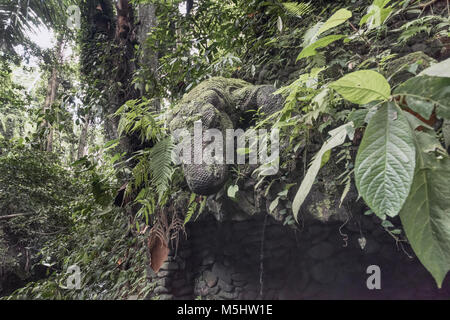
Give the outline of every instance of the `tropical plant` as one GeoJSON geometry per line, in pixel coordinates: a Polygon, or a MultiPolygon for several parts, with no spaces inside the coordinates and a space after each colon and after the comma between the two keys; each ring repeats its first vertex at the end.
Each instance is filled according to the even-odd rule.
{"type": "MultiPolygon", "coordinates": [[[[436,137],[433,129],[411,114],[410,109],[428,120],[435,111],[438,118],[450,120],[450,97],[448,89],[450,86],[449,59],[427,69],[417,76],[406,81],[392,93],[389,83],[382,75],[370,70],[353,72],[328,85],[350,102],[363,105],[373,102],[377,102],[358,150],[355,165],[355,181],[359,192],[369,207],[383,220],[400,215],[407,236],[415,252],[423,264],[433,275],[439,287],[450,268],[450,261],[445,253],[450,243],[448,228],[450,221],[449,203],[450,187],[442,181],[450,178],[450,161],[449,156],[436,137]]],[[[354,127],[351,121],[345,126],[329,133],[333,136],[324,145],[317,155],[299,189],[293,204],[294,217],[296,217],[320,167],[325,152],[343,143],[347,135],[352,136],[352,130],[344,129],[354,127]]]]}
{"type": "Polygon", "coordinates": [[[4,51],[11,54],[16,54],[15,47],[22,44],[33,45],[27,35],[30,32],[35,32],[36,28],[42,25],[60,30],[66,28],[67,16],[66,11],[69,5],[77,3],[73,0],[56,1],[56,0],[47,1],[31,0],[3,0],[0,6],[0,48],[4,51]]]}

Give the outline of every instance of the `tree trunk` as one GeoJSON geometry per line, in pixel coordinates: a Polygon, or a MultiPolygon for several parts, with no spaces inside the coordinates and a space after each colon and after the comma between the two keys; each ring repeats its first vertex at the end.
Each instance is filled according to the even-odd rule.
{"type": "MultiPolygon", "coordinates": [[[[117,138],[117,126],[114,119],[109,116],[116,107],[111,108],[109,105],[113,104],[111,91],[115,91],[115,79],[112,73],[113,57],[112,49],[115,35],[115,28],[113,2],[110,0],[92,0],[81,3],[82,20],[82,40],[81,63],[81,73],[84,75],[86,84],[93,90],[97,90],[98,95],[107,95],[108,105],[103,105],[102,109],[106,139],[112,140],[117,138]],[[96,69],[92,68],[94,61],[97,66],[106,65],[106,72],[102,73],[98,73],[96,69]]],[[[89,100],[84,102],[89,105],[89,100]]]]}
{"type": "MultiPolygon", "coordinates": [[[[138,5],[137,10],[139,24],[138,25],[136,35],[138,41],[140,45],[139,67],[143,69],[147,77],[147,81],[150,80],[153,82],[153,86],[148,90],[152,91],[156,90],[158,61],[158,53],[153,50],[146,41],[149,33],[151,33],[153,29],[157,27],[156,9],[154,4],[150,3],[151,4],[142,4],[138,5]]],[[[144,96],[146,93],[145,83],[141,83],[140,88],[141,95],[144,96]]],[[[159,99],[155,99],[154,108],[156,111],[160,109],[160,103],[159,99]]],[[[153,94],[150,91],[150,96],[153,94]]]]}
{"type": "Polygon", "coordinates": [[[82,128],[82,130],[80,136],[78,148],[77,159],[80,159],[87,155],[87,141],[89,129],[89,125],[90,121],[89,115],[88,114],[85,118],[85,122],[82,128]]]}
{"type": "Polygon", "coordinates": [[[153,52],[151,48],[145,43],[149,33],[157,26],[156,11],[155,5],[150,3],[151,4],[140,4],[137,9],[139,25],[138,24],[136,35],[139,43],[141,47],[140,66],[145,67],[154,72],[155,72],[158,66],[158,59],[157,52],[153,52]]]}
{"type": "MultiPolygon", "coordinates": [[[[148,68],[156,73],[158,57],[148,48],[144,48],[143,54],[138,58],[135,48],[139,42],[143,43],[147,35],[156,24],[155,6],[153,4],[137,5],[137,14],[141,20],[137,29],[136,27],[135,14],[130,0],[117,0],[116,5],[117,17],[114,19],[110,5],[114,3],[110,0],[86,2],[83,6],[83,21],[90,24],[90,28],[85,26],[84,30],[92,30],[83,35],[82,72],[90,79],[99,79],[101,83],[97,89],[105,94],[108,102],[102,109],[106,140],[114,140],[118,138],[118,128],[119,118],[111,116],[128,100],[140,98],[143,93],[135,87],[132,81],[137,65],[148,68]],[[98,59],[98,65],[103,64],[107,65],[106,75],[99,76],[92,69],[92,59],[98,59]],[[97,41],[102,41],[106,44],[103,55],[98,52],[97,41]],[[96,37],[98,33],[106,34],[108,37],[96,37]],[[107,55],[107,62],[102,58],[107,55]]],[[[125,152],[130,156],[135,151],[142,147],[138,135],[121,136],[119,149],[112,152],[125,152]]]]}
{"type": "MultiPolygon", "coordinates": [[[[43,107],[44,115],[47,110],[51,109],[51,106],[55,100],[57,87],[57,66],[53,66],[52,71],[50,78],[48,82],[46,99],[43,107]]],[[[52,133],[51,124],[44,120],[44,126],[48,131],[47,135],[42,146],[42,150],[52,151],[52,133]]]]}
{"type": "MultiPolygon", "coordinates": [[[[113,63],[117,71],[114,76],[114,82],[121,84],[118,90],[111,91],[109,108],[107,114],[111,115],[115,113],[119,107],[129,100],[140,98],[140,93],[135,88],[132,82],[134,73],[136,69],[136,56],[135,47],[138,43],[136,37],[136,33],[134,11],[132,6],[129,0],[119,0],[116,5],[117,13],[117,23],[115,35],[115,41],[117,50],[114,55],[115,59],[113,63]]],[[[129,157],[135,151],[139,149],[140,141],[137,135],[127,135],[120,138],[120,148],[122,152],[126,152],[129,157]]],[[[114,132],[117,139],[118,117],[111,117],[108,126],[108,130],[114,132]]]]}
{"type": "MultiPolygon", "coordinates": [[[[47,94],[44,106],[43,105],[44,114],[47,110],[51,110],[52,106],[56,99],[58,87],[59,86],[58,79],[58,64],[62,64],[63,48],[63,41],[61,36],[58,41],[56,52],[57,52],[57,60],[53,62],[52,72],[48,83],[47,90],[47,94]]],[[[45,120],[44,125],[48,130],[48,134],[46,138],[47,141],[43,143],[43,149],[49,152],[53,152],[53,128],[51,124],[46,121],[45,120]]]]}

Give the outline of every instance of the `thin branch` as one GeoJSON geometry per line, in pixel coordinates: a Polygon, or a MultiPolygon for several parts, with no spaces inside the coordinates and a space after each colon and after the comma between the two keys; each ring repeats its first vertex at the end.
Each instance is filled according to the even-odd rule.
{"type": "Polygon", "coordinates": [[[423,4],[419,4],[418,6],[422,8],[425,8],[433,4],[439,0],[432,0],[428,2],[423,4]]]}
{"type": "Polygon", "coordinates": [[[359,30],[349,21],[348,22],[349,24],[358,36],[358,37],[364,41],[369,48],[371,47],[371,45],[369,41],[368,41],[364,35],[365,34],[359,34],[359,30]]]}
{"type": "Polygon", "coordinates": [[[0,220],[4,220],[13,218],[21,216],[26,216],[33,215],[33,213],[20,213],[18,214],[14,214],[10,215],[0,216],[0,220]]]}

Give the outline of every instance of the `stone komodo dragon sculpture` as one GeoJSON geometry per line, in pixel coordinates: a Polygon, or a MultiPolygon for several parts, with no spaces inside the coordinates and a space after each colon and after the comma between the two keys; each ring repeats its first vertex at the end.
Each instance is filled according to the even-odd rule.
{"type": "MultiPolygon", "coordinates": [[[[246,129],[250,126],[257,111],[264,116],[268,116],[281,109],[283,105],[283,98],[279,95],[274,95],[275,88],[270,85],[253,85],[242,80],[219,77],[215,77],[202,82],[182,98],[175,108],[169,111],[168,117],[169,131],[174,132],[178,129],[186,129],[192,134],[195,122],[201,120],[203,130],[216,128],[225,134],[225,129],[246,129]]],[[[201,195],[210,195],[219,191],[223,186],[228,176],[228,164],[195,164],[183,164],[184,175],[191,191],[201,195]]],[[[203,150],[210,142],[204,140],[202,145],[193,145],[192,154],[199,148],[203,150]]]]}

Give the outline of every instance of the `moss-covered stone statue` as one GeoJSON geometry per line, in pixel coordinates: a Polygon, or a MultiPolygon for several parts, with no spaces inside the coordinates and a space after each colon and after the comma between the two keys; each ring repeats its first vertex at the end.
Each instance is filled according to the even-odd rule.
{"type": "MultiPolygon", "coordinates": [[[[245,129],[250,126],[257,112],[261,115],[267,116],[279,110],[283,104],[283,100],[281,96],[273,94],[275,90],[274,86],[266,85],[256,86],[241,80],[215,77],[204,81],[183,97],[176,107],[169,112],[168,119],[170,132],[174,132],[178,129],[185,129],[192,134],[195,122],[201,119],[202,130],[216,128],[225,134],[226,129],[245,129]]],[[[196,194],[207,195],[213,194],[220,190],[228,177],[228,165],[224,164],[183,164],[184,174],[190,189],[196,194]]],[[[192,152],[207,147],[210,142],[206,141],[201,144],[193,145],[192,152]]]]}
{"type": "Polygon", "coordinates": [[[405,81],[429,67],[438,61],[430,57],[421,51],[417,51],[406,55],[399,58],[393,59],[387,62],[384,66],[382,72],[384,76],[390,79],[391,85],[397,85],[405,81]]]}

